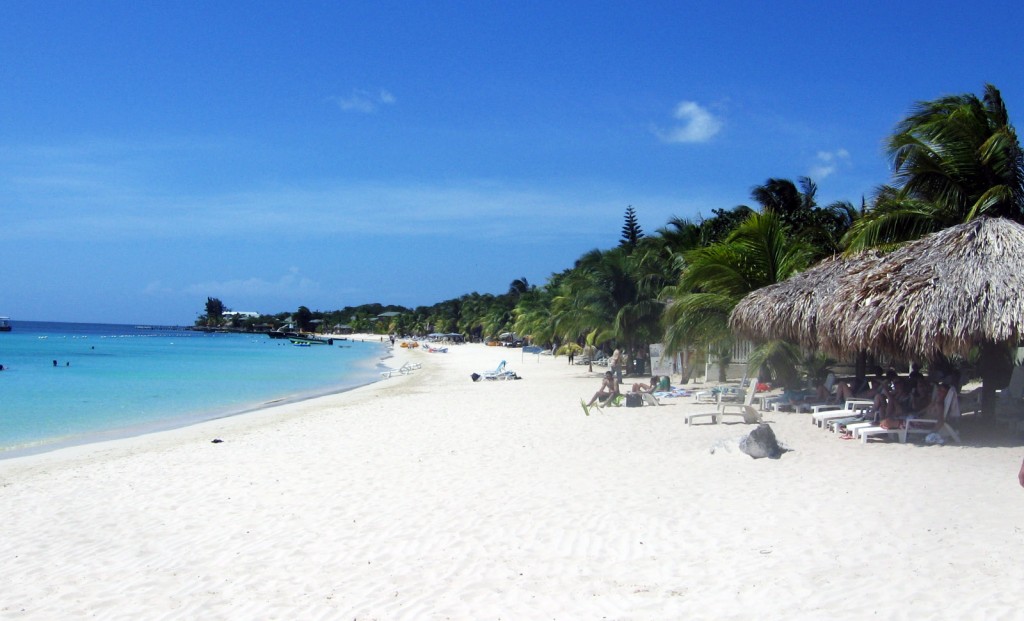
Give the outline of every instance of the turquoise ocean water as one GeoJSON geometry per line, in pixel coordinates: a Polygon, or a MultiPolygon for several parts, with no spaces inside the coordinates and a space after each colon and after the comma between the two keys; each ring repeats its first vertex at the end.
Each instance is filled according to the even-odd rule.
{"type": "Polygon", "coordinates": [[[5,368],[0,374],[0,458],[65,446],[177,427],[201,421],[249,411],[281,401],[296,400],[345,390],[380,379],[376,366],[385,351],[381,344],[336,340],[332,346],[295,347],[288,340],[273,340],[264,335],[216,334],[122,325],[14,321],[12,332],[0,333],[0,362],[5,368]]]}

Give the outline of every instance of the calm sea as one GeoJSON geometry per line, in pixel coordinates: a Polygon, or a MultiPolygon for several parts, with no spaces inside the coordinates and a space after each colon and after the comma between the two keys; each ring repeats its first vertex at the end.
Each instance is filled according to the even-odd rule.
{"type": "Polygon", "coordinates": [[[386,350],[378,342],[335,341],[333,346],[296,347],[286,340],[273,340],[264,335],[215,334],[137,326],[13,321],[13,331],[0,334],[0,404],[0,458],[64,446],[170,428],[256,409],[281,401],[297,400],[345,390],[380,379],[376,366],[386,350]]]}

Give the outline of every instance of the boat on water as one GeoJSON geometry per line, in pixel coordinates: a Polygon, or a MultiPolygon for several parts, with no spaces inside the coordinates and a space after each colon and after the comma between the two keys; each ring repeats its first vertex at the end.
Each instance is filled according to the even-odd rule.
{"type": "Polygon", "coordinates": [[[8,332],[12,331],[12,328],[9,317],[0,316],[0,332],[8,332]]]}
{"type": "Polygon", "coordinates": [[[333,345],[333,339],[323,339],[312,337],[289,337],[289,339],[293,345],[307,346],[314,345],[333,345]]]}
{"type": "Polygon", "coordinates": [[[290,332],[278,330],[264,332],[272,339],[289,339],[293,345],[333,345],[334,339],[322,337],[310,333],[294,332],[290,332]]]}

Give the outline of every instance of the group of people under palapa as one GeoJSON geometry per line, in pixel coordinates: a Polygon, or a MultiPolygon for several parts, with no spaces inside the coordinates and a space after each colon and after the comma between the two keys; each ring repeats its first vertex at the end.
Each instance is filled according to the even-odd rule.
{"type": "Polygon", "coordinates": [[[914,363],[908,376],[900,376],[893,368],[885,371],[876,366],[874,378],[865,377],[854,381],[839,381],[820,383],[814,390],[803,392],[785,391],[783,398],[786,405],[798,405],[802,403],[843,403],[851,399],[872,400],[872,408],[862,417],[855,416],[839,422],[841,430],[849,422],[871,422],[886,428],[899,428],[909,418],[923,418],[937,421],[935,428],[940,430],[947,421],[945,403],[949,390],[959,390],[959,376],[955,371],[935,369],[931,379],[922,374],[920,365],[914,363]]]}
{"type": "Polygon", "coordinates": [[[955,372],[936,370],[930,379],[921,373],[920,365],[914,364],[908,376],[901,376],[892,368],[884,373],[877,367],[875,379],[864,378],[857,387],[845,382],[837,382],[833,399],[840,403],[853,399],[870,399],[873,403],[870,412],[865,415],[865,419],[886,428],[894,429],[906,424],[907,418],[919,418],[935,420],[935,429],[939,431],[947,422],[946,399],[950,390],[959,391],[959,378],[955,372]]]}

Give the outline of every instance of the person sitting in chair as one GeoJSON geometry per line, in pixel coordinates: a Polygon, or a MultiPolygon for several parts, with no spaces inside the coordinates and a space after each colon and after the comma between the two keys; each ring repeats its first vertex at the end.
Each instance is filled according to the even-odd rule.
{"type": "Polygon", "coordinates": [[[656,390],[660,381],[660,376],[655,375],[651,377],[649,384],[637,383],[632,384],[632,392],[637,393],[649,393],[656,390]]]}
{"type": "Polygon", "coordinates": [[[852,385],[847,382],[837,382],[836,402],[842,403],[850,399],[867,399],[874,400],[882,386],[886,383],[886,379],[883,370],[876,366],[874,379],[865,377],[856,385],[852,385]]]}
{"type": "Polygon", "coordinates": [[[599,401],[601,402],[601,405],[605,405],[619,395],[618,385],[612,371],[606,371],[603,376],[601,387],[593,396],[589,403],[584,404],[584,410],[589,416],[589,408],[599,401]]]}

